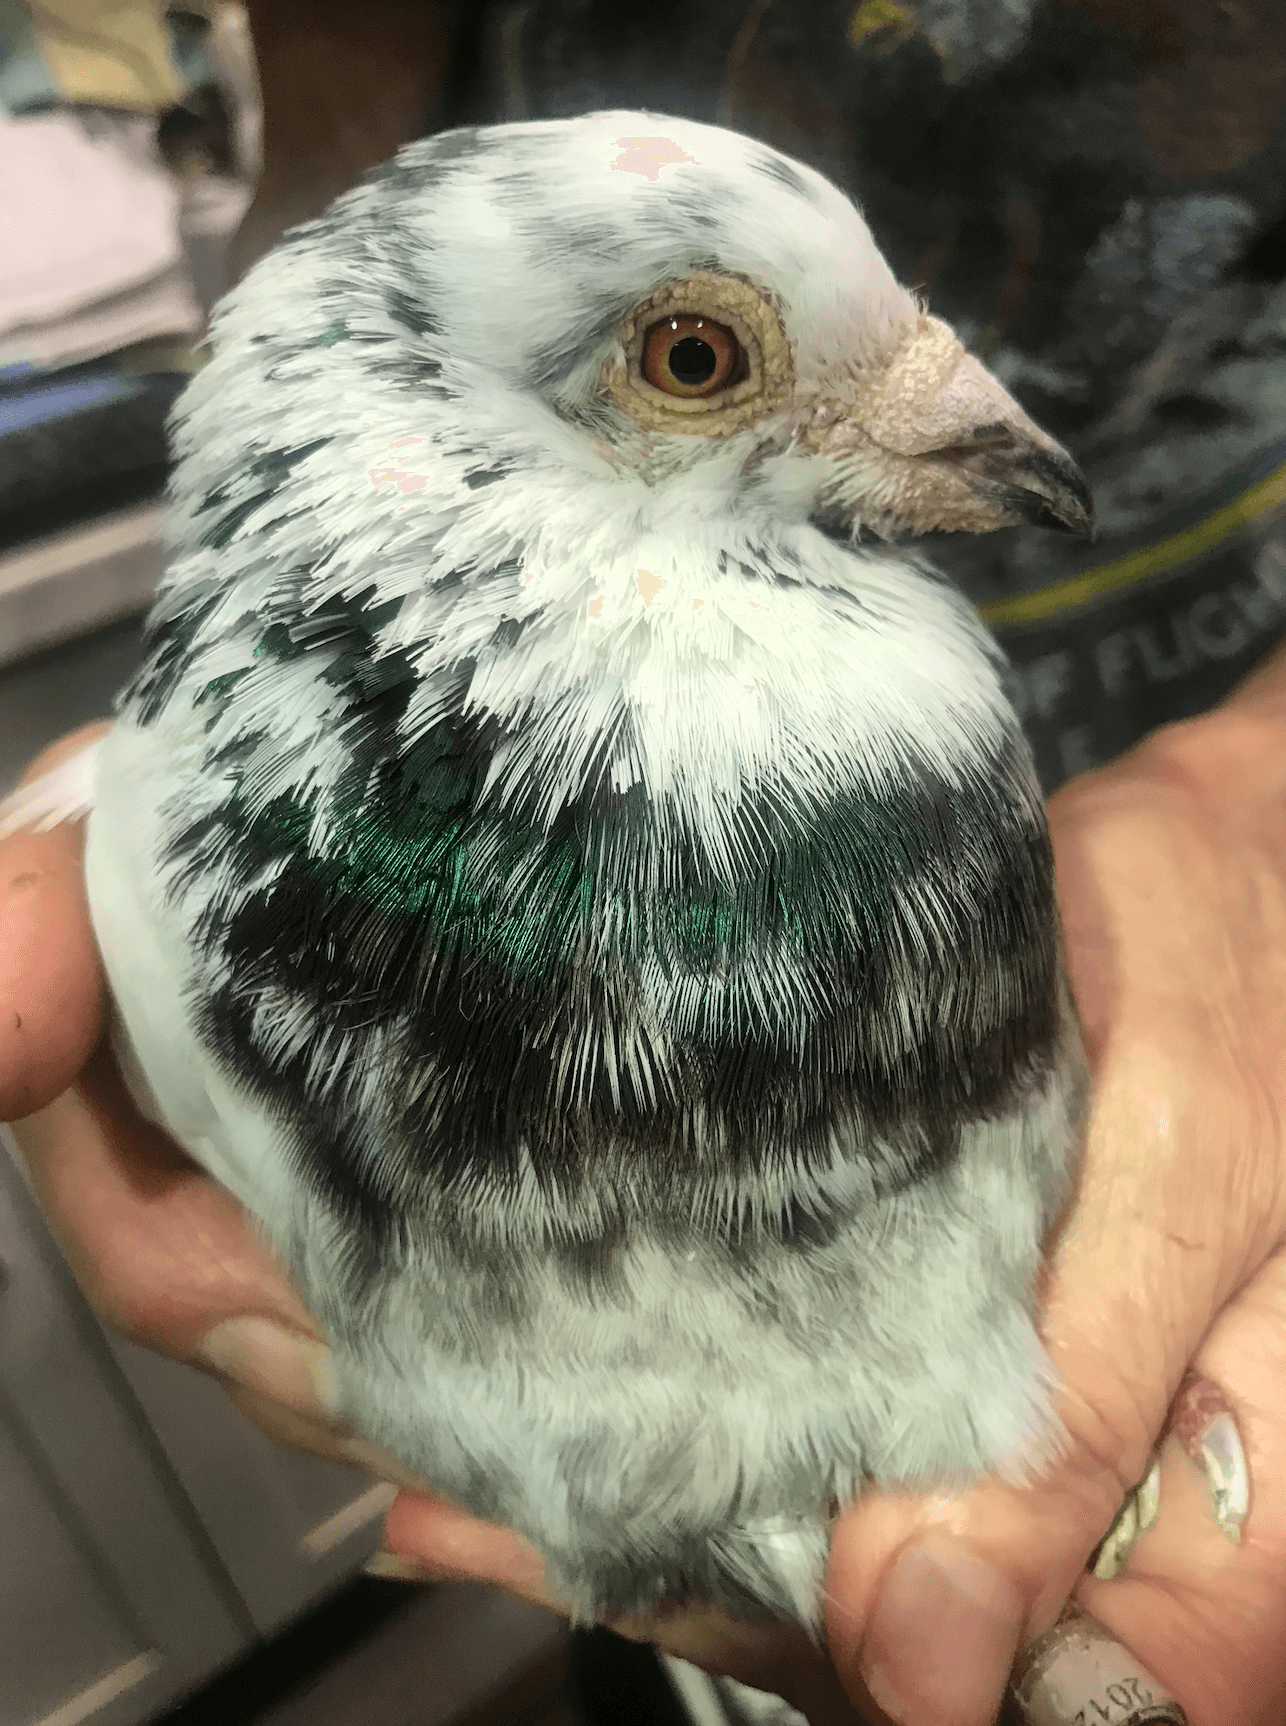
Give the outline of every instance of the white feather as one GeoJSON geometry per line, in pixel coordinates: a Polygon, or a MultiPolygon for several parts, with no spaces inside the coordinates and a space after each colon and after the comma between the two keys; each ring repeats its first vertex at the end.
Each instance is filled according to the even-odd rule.
{"type": "Polygon", "coordinates": [[[87,815],[94,805],[101,738],[97,739],[39,778],[17,788],[0,802],[0,840],[22,830],[47,831],[58,825],[80,819],[87,815]]]}

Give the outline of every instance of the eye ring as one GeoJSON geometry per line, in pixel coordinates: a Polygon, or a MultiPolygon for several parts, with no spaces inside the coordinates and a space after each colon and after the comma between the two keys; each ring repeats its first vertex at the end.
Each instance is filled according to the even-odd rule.
{"type": "Polygon", "coordinates": [[[674,310],[650,326],[644,334],[639,370],[647,383],[664,394],[685,399],[704,399],[744,380],[748,372],[748,358],[734,330],[700,313],[674,310]]]}
{"type": "Polygon", "coordinates": [[[609,397],[645,430],[722,437],[751,426],[788,405],[793,387],[793,357],[774,295],[744,277],[701,271],[655,290],[626,316],[620,327],[618,353],[604,361],[603,382],[609,397]],[[736,364],[726,371],[713,342],[708,344],[717,362],[710,371],[709,357],[690,349],[678,357],[679,369],[669,365],[669,355],[682,339],[695,335],[703,339],[715,330],[735,344],[736,364]],[[644,362],[649,340],[653,343],[648,365],[644,362]]]}

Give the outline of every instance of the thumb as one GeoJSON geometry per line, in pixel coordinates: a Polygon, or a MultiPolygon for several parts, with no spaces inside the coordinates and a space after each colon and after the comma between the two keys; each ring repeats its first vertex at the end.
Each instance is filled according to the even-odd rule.
{"type": "MultiPolygon", "coordinates": [[[[82,823],[69,821],[46,831],[21,830],[0,841],[0,1121],[16,1120],[43,1107],[72,1082],[101,1036],[103,1019],[102,976],[85,897],[81,859],[82,823]]],[[[43,752],[24,775],[23,784],[52,770],[110,728],[104,723],[80,729],[43,752]]]]}
{"type": "Polygon", "coordinates": [[[1201,1217],[1200,1181],[1181,1180],[1173,1139],[1183,1131],[1185,1088],[1197,1082],[1176,1059],[1139,1049],[1122,1071],[1102,1070],[1080,1191],[1050,1255],[1041,1333],[1060,1385],[1054,1404],[1064,1432],[1059,1446],[1022,1485],[992,1477],[965,1494],[870,1492],[839,1521],[827,1583],[829,1650],[852,1696],[868,1692],[893,1719],[914,1726],[988,1726],[996,1717],[1018,1651],[1052,1626],[1130,1490],[1142,1479],[1189,1361],[1227,1293],[1209,1217],[1201,1217]],[[1196,1239],[1216,1250],[1191,1254],[1196,1239]]]}

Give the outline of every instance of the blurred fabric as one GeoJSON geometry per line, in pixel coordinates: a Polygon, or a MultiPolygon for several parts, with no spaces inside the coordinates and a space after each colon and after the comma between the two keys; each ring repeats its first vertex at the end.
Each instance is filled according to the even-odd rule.
{"type": "Polygon", "coordinates": [[[55,366],[98,356],[159,334],[195,336],[204,319],[188,274],[179,225],[181,190],[160,160],[151,119],[134,113],[57,108],[16,119],[0,115],[0,207],[4,208],[7,242],[0,255],[0,362],[55,366]]]}
{"type": "Polygon", "coordinates": [[[183,12],[133,0],[0,0],[0,551],[155,497],[163,487],[166,468],[165,422],[172,403],[196,364],[209,308],[226,285],[225,252],[252,194],[240,164],[258,151],[259,115],[244,8],[211,0],[213,23],[195,0],[183,12]],[[222,47],[234,41],[231,73],[222,47]]]}
{"type": "Polygon", "coordinates": [[[120,4],[120,0],[25,0],[37,44],[62,102],[156,114],[177,100],[184,86],[170,60],[168,38],[160,6],[120,4]]]}

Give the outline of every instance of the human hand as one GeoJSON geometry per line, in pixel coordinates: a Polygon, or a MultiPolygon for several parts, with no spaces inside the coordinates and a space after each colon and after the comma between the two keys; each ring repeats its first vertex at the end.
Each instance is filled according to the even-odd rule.
{"type": "MultiPolygon", "coordinates": [[[[1066,1452],[1027,1489],[990,1482],[965,1495],[869,1495],[840,1521],[829,1576],[829,1651],[847,1681],[861,1671],[891,1714],[919,1726],[979,1726],[994,1719],[1015,1653],[1052,1624],[1071,1591],[1185,1707],[1190,1726],[1275,1724],[1286,1718],[1286,1372],[1286,1142],[1286,660],[1213,715],[1160,733],[1120,763],[1071,785],[1050,804],[1069,963],[1095,1072],[1095,1106],[1081,1182],[1048,1258],[1041,1329],[1063,1385],[1058,1404],[1069,1434],[1066,1452]],[[1237,1418],[1251,1467],[1252,1505],[1239,1546],[1219,1533],[1202,1477],[1172,1437],[1162,1451],[1160,1518],[1117,1581],[1098,1582],[1083,1569],[1127,1492],[1144,1474],[1174,1394],[1190,1364],[1220,1387],[1237,1418]],[[955,1570],[963,1590],[957,1599],[931,1557],[955,1570]]],[[[1081,1719],[1099,1721],[1087,1694],[1081,1719]]]]}
{"type": "MultiPolygon", "coordinates": [[[[276,1440],[361,1468],[371,1460],[361,1442],[325,1417],[330,1386],[323,1336],[233,1199],[134,1109],[104,1041],[105,987],[83,892],[81,824],[75,822],[41,833],[22,831],[0,842],[0,1119],[10,1121],[44,1210],[88,1302],[105,1323],[157,1352],[216,1373],[243,1411],[276,1440]],[[240,1336],[223,1325],[247,1318],[253,1327],[240,1336]]],[[[96,724],[61,740],[38,758],[26,777],[37,777],[108,729],[96,724]]]]}

